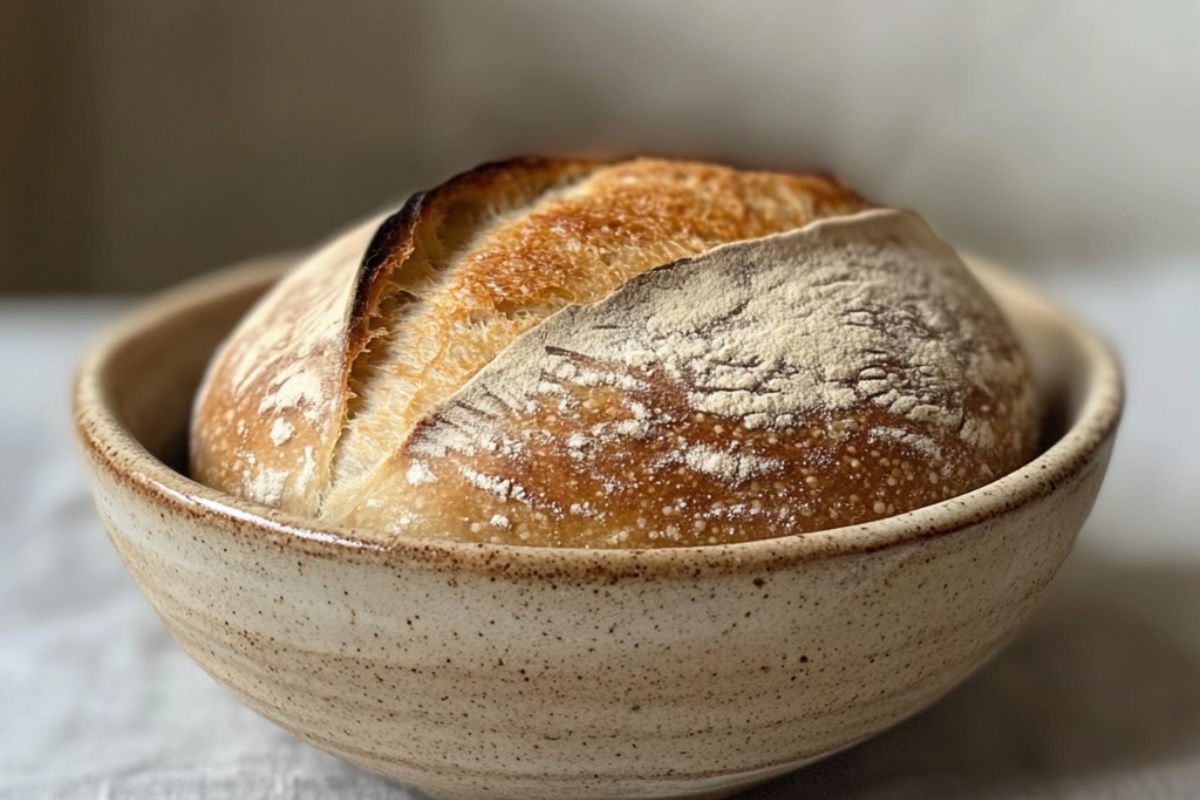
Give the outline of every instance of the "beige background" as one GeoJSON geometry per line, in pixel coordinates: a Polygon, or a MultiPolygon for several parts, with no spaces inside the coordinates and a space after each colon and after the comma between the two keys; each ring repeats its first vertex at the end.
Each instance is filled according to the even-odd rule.
{"type": "Polygon", "coordinates": [[[1200,4],[1177,0],[1144,3],[920,0],[900,4],[879,0],[638,1],[298,0],[3,0],[0,4],[0,291],[127,291],[154,288],[263,251],[306,246],[349,221],[482,160],[523,153],[662,153],[707,156],[748,165],[831,170],[877,199],[918,208],[956,240],[1014,262],[1127,266],[1149,252],[1196,251],[1200,240],[1200,4]]]}

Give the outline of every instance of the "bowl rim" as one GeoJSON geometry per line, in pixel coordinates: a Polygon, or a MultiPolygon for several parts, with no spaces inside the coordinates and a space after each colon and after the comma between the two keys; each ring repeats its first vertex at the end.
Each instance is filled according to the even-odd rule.
{"type": "Polygon", "coordinates": [[[155,458],[123,425],[111,407],[105,374],[124,347],[150,334],[175,315],[275,281],[297,258],[276,255],[243,263],[186,283],[153,298],[114,324],[86,353],[76,374],[74,412],[77,435],[92,469],[101,469],[174,514],[205,518],[212,530],[263,540],[317,557],[395,565],[405,563],[516,579],[582,577],[613,579],[758,572],[801,562],[867,553],[951,534],[1015,510],[1049,494],[1087,468],[1115,434],[1123,410],[1124,386],[1121,368],[1111,348],[1091,330],[1019,278],[978,258],[965,258],[990,291],[1003,293],[1051,318],[1084,354],[1088,373],[1084,397],[1074,421],[1054,443],[1022,467],[972,491],[929,506],[868,523],[740,543],[646,549],[591,549],[479,543],[404,536],[385,546],[351,529],[322,526],[309,519],[254,503],[199,484],[155,458]]]}

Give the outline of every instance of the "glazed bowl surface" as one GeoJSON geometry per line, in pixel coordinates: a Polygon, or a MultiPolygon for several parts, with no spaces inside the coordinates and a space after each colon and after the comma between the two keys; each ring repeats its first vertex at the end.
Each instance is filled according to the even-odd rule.
{"type": "Polygon", "coordinates": [[[967,495],[871,524],[738,545],[652,550],[572,550],[411,540],[383,549],[347,530],[331,529],[208,489],[186,478],[186,429],[194,392],[212,349],[287,264],[268,262],[227,271],[157,298],[119,325],[85,359],[76,385],[76,421],[101,518],[124,562],[175,639],[198,663],[254,710],[317,747],[443,798],[722,798],[860,742],[935,702],[1004,645],[1038,604],[1091,509],[1111,452],[1122,403],[1120,368],[1102,341],[1018,281],[993,268],[977,268],[1033,358],[1045,415],[1042,452],[1031,464],[967,495]]]}

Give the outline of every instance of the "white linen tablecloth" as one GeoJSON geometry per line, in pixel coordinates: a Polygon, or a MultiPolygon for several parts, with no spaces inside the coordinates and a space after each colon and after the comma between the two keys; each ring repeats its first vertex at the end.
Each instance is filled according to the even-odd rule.
{"type": "MultiPolygon", "coordinates": [[[[1126,364],[1131,396],[1107,484],[1077,547],[1046,602],[1013,645],[936,707],[865,744],[745,795],[756,800],[838,797],[872,800],[943,798],[1181,798],[1200,798],[1200,353],[1200,264],[1183,262],[1116,274],[1057,273],[1042,285],[1114,340],[1126,364]]],[[[169,798],[180,800],[370,798],[397,800],[421,797],[420,793],[362,771],[307,746],[247,710],[189,660],[170,638],[113,551],[96,516],[73,437],[68,403],[73,366],[89,340],[131,303],[111,300],[0,301],[0,796],[3,800],[169,798]]]]}

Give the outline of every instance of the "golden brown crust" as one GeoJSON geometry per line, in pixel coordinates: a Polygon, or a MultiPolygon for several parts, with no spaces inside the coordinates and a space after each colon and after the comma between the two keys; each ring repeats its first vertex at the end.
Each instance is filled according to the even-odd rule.
{"type": "MultiPolygon", "coordinates": [[[[725,243],[756,240],[869,208],[862,199],[830,179],[733,170],[706,164],[645,159],[616,163],[530,159],[486,165],[410,199],[396,215],[313,257],[253,313],[217,357],[198,403],[193,436],[193,475],[212,487],[339,525],[371,528],[384,543],[405,534],[558,546],[635,547],[732,542],[851,524],[914,508],[981,484],[1021,463],[1031,454],[1032,406],[1027,374],[1011,336],[988,353],[1013,363],[1011,388],[984,387],[956,404],[954,414],[988,417],[988,404],[1022,408],[1028,432],[990,449],[947,439],[931,459],[926,428],[898,417],[866,392],[859,407],[818,410],[784,424],[762,425],[758,414],[696,410],[697,376],[626,370],[638,393],[610,385],[566,386],[554,401],[526,396],[515,406],[486,412],[532,456],[514,460],[499,452],[445,449],[433,460],[419,447],[449,423],[445,411],[487,367],[496,379],[495,358],[563,312],[604,302],[635,277],[668,263],[699,256],[725,243]],[[610,425],[643,426],[647,404],[666,421],[651,437],[617,443],[598,459],[580,460],[578,434],[610,425]],[[527,492],[525,501],[495,487],[506,482],[527,492]],[[784,472],[744,466],[751,463],[788,464],[784,472]]],[[[894,381],[884,358],[871,366],[894,381]]]]}
{"type": "Polygon", "coordinates": [[[467,315],[481,308],[513,315],[561,297],[585,304],[646,269],[645,264],[665,264],[723,243],[755,238],[797,228],[819,218],[852,213],[866,207],[862,200],[828,180],[813,177],[737,171],[713,165],[640,159],[605,168],[588,181],[585,192],[550,202],[496,232],[471,253],[470,260],[457,270],[448,292],[457,302],[443,313],[467,315]]]}
{"type": "Polygon", "coordinates": [[[334,466],[335,488],[323,508],[332,518],[348,518],[362,501],[361,484],[389,453],[395,452],[414,425],[436,405],[460,387],[520,335],[571,303],[589,304],[603,298],[633,276],[677,259],[701,253],[717,245],[797,228],[815,219],[862,210],[866,203],[829,179],[737,170],[700,163],[637,159],[606,166],[590,162],[522,161],[493,166],[463,176],[410,205],[421,207],[413,233],[400,239],[400,253],[375,281],[384,300],[375,301],[370,351],[356,361],[351,375],[363,400],[354,402],[334,466]],[[370,402],[357,386],[375,386],[370,402]]]}

